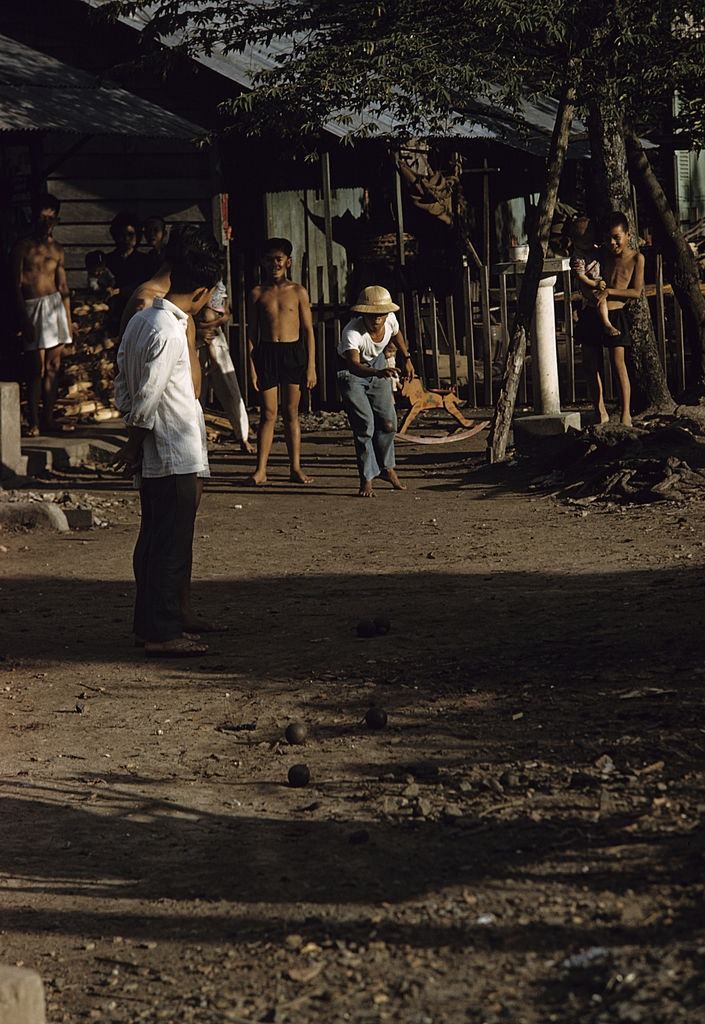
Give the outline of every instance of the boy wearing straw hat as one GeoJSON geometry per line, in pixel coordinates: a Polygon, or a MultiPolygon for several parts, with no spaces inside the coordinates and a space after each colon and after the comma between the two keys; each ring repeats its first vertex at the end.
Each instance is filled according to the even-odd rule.
{"type": "Polygon", "coordinates": [[[385,350],[391,342],[403,356],[406,376],[414,377],[414,368],[395,314],[398,309],[386,288],[371,285],[361,292],[351,311],[356,314],[342,331],[338,352],[346,367],[337,374],[342,400],[353,434],[360,482],[359,497],[374,497],[373,481],[378,477],[387,480],[395,490],[407,490],[395,471],[394,438],[398,427],[391,381],[399,375],[396,367],[387,365],[385,350]]]}

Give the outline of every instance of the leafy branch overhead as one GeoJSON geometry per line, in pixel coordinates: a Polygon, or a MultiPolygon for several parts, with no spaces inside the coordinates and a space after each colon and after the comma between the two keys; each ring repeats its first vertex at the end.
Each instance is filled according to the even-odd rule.
{"type": "Polygon", "coordinates": [[[252,65],[251,90],[227,102],[224,110],[248,132],[279,131],[314,134],[335,119],[354,137],[374,134],[383,115],[396,135],[437,135],[472,113],[473,104],[484,99],[515,110],[523,96],[560,94],[568,58],[579,61],[578,107],[586,105],[607,76],[616,85],[627,119],[639,125],[669,110],[674,92],[681,96],[679,126],[698,143],[705,141],[703,98],[705,94],[705,0],[660,0],[653,8],[635,0],[460,0],[433,5],[424,0],[311,0],[188,2],[181,0],[107,0],[100,7],[108,17],[137,16],[145,23],[145,35],[191,55],[258,54],[252,65]]]}

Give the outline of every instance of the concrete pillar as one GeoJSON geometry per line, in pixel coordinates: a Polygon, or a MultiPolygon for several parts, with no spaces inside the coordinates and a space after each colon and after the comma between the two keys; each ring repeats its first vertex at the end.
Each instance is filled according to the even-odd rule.
{"type": "Polygon", "coordinates": [[[0,479],[21,474],[23,470],[23,463],[21,451],[20,408],[20,392],[19,385],[15,382],[0,382],[0,479]]]}
{"type": "Polygon", "coordinates": [[[532,336],[536,366],[535,380],[538,386],[534,400],[535,412],[550,415],[561,414],[560,401],[554,301],[553,291],[557,276],[547,276],[540,280],[535,309],[532,336]]]}
{"type": "Polygon", "coordinates": [[[35,971],[0,965],[0,1024],[46,1024],[44,992],[40,976],[35,971]]]}

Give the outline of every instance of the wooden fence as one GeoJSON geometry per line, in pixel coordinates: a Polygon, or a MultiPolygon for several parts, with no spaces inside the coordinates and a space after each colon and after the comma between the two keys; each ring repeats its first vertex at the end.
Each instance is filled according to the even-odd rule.
{"type": "MultiPolygon", "coordinates": [[[[509,275],[500,274],[492,283],[487,267],[472,276],[469,267],[462,267],[461,284],[451,295],[411,292],[397,294],[400,325],[410,348],[416,369],[428,388],[454,388],[472,409],[492,407],[499,390],[517,298],[516,281],[509,275]]],[[[669,284],[664,282],[662,257],[655,257],[655,282],[646,285],[660,356],[673,394],[683,390],[686,378],[686,352],[682,311],[669,284]]],[[[567,407],[587,398],[579,346],[574,345],[574,321],[581,302],[580,294],[572,289],[570,271],[561,273],[555,291],[556,327],[561,403],[567,407]]],[[[314,409],[340,409],[336,380],[338,365],[337,348],[342,329],[350,316],[348,307],[337,303],[315,303],[313,309],[319,383],[309,401],[314,409]]],[[[254,396],[247,394],[245,331],[240,328],[245,319],[244,284],[241,280],[234,348],[247,402],[254,402],[254,396]]],[[[531,339],[518,394],[519,405],[533,405],[531,339]]],[[[609,360],[605,360],[605,390],[608,400],[615,397],[609,360]]]]}

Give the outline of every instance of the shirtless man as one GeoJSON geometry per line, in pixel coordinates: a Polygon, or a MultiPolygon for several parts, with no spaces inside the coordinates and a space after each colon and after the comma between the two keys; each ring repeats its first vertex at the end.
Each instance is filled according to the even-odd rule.
{"type": "MultiPolygon", "coordinates": [[[[126,327],[130,319],[140,310],[151,307],[156,298],[164,298],[170,289],[171,277],[171,263],[179,254],[184,246],[197,237],[198,228],[188,226],[183,228],[173,228],[168,242],[164,249],[164,260],[152,277],[138,285],[128,299],[122,314],[118,334],[118,346],[122,338],[126,327]]],[[[201,395],[201,368],[196,345],[196,330],[193,318],[189,316],[187,335],[192,376],[196,394],[201,395]]]]}
{"type": "Polygon", "coordinates": [[[596,306],[587,306],[580,316],[576,329],[576,339],[582,343],[584,364],[591,396],[600,423],[609,422],[609,415],[604,403],[602,376],[602,347],[610,349],[620,392],[621,410],[620,422],[627,427],[632,424],[630,408],[631,388],[625,358],[625,349],[631,346],[629,323],[624,308],[627,301],[641,298],[644,286],[644,256],[634,247],[626,215],[620,212],[613,212],[606,221],[606,242],[609,250],[604,262],[605,295],[610,322],[619,333],[614,336],[605,335],[596,306]]]}
{"type": "Polygon", "coordinates": [[[316,385],[315,342],[310,304],[307,292],[303,286],[288,279],[287,274],[291,266],[292,243],[285,238],[271,238],[265,244],[261,261],[265,280],[251,292],[248,310],[248,343],[250,375],[253,388],[260,393],[261,415],[258,431],[258,454],[256,470],[248,480],[252,485],[261,486],[267,482],[267,465],[273,441],[278,402],[278,387],[282,385],[284,404],[283,413],[285,436],[290,463],[290,482],[307,484],[313,481],[301,468],[301,436],[298,416],[302,385],[311,390],[316,385]],[[301,339],[302,327],[306,340],[301,339]]]}
{"type": "Polygon", "coordinates": [[[40,428],[46,432],[56,429],[53,418],[57,381],[64,346],[72,344],[73,332],[70,304],[70,294],[66,278],[63,247],[54,240],[53,232],[58,219],[60,203],[53,195],[45,194],[38,199],[34,230],[30,236],[17,242],[11,253],[11,268],[22,339],[29,369],[28,392],[28,436],[38,436],[40,428]]]}

